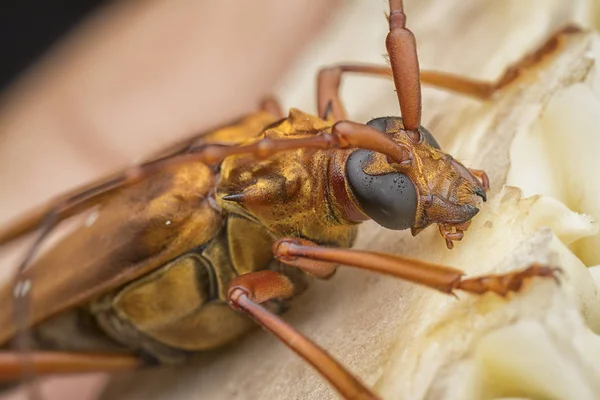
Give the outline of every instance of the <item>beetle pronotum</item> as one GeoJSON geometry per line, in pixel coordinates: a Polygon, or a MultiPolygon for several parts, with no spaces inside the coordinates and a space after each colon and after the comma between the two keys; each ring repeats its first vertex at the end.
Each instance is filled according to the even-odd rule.
{"type": "MultiPolygon", "coordinates": [[[[320,71],[318,89],[318,118],[294,110],[284,119],[272,105],[238,123],[203,136],[200,145],[178,149],[171,155],[153,160],[72,193],[20,221],[0,234],[0,244],[39,228],[39,238],[22,263],[14,283],[0,294],[7,301],[13,299],[18,320],[14,325],[9,310],[0,313],[2,342],[35,324],[38,336],[44,338],[44,328],[64,312],[78,319],[73,307],[85,305],[86,317],[93,316],[100,328],[95,346],[132,353],[111,355],[31,352],[28,358],[37,373],[128,368],[139,364],[133,353],[144,354],[165,362],[185,360],[189,352],[207,350],[224,344],[247,331],[248,321],[230,310],[228,305],[251,316],[314,365],[346,398],[373,398],[374,394],[319,348],[269,311],[280,300],[300,293],[304,285],[304,272],[321,278],[330,277],[340,263],[409,279],[448,293],[457,289],[477,293],[492,291],[502,295],[519,289],[527,276],[555,276],[552,268],[537,266],[506,275],[463,279],[460,270],[389,255],[325,247],[350,247],[358,223],[369,218],[390,229],[412,229],[414,235],[435,222],[450,249],[454,240],[460,240],[488,186],[485,172],[468,169],[440,150],[433,136],[420,125],[420,81],[484,99],[517,77],[519,69],[535,62],[544,49],[523,61],[494,85],[439,73],[419,72],[414,36],[406,27],[402,1],[391,1],[387,44],[391,66],[340,65],[320,71]],[[347,121],[338,93],[342,74],[351,72],[393,77],[403,118],[391,117],[377,118],[365,125],[347,121]],[[100,203],[101,208],[92,228],[70,236],[32,264],[39,243],[60,221],[100,203]],[[69,262],[82,266],[76,271],[56,278],[49,266],[58,264],[64,246],[75,249],[69,262]],[[93,242],[97,250],[111,249],[90,261],[85,252],[93,242]],[[147,294],[163,294],[159,308],[147,294]],[[242,242],[236,232],[244,231],[252,242],[242,242]],[[98,233],[111,226],[111,237],[98,237],[98,233]],[[259,121],[265,131],[247,131],[259,121]]],[[[0,360],[6,380],[20,374],[19,353],[5,353],[0,360]]]]}

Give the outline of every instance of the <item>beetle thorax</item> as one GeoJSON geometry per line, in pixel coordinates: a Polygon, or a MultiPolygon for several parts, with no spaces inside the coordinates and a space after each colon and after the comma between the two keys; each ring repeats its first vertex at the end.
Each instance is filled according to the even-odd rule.
{"type": "MultiPolygon", "coordinates": [[[[341,219],[336,214],[335,199],[330,190],[329,175],[329,166],[336,151],[298,149],[281,153],[265,160],[257,160],[250,156],[241,156],[229,157],[221,164],[221,177],[217,192],[217,199],[225,211],[236,214],[252,220],[262,225],[276,238],[284,236],[297,236],[304,237],[319,243],[341,246],[350,246],[355,236],[355,224],[341,219]]],[[[262,136],[275,139],[310,136],[320,132],[330,131],[332,124],[297,110],[292,110],[288,118],[265,131],[262,136]]]]}

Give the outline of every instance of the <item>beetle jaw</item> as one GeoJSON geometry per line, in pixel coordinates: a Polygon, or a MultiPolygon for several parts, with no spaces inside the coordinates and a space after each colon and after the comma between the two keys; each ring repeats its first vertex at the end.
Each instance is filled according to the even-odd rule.
{"type": "Polygon", "coordinates": [[[421,223],[411,228],[411,232],[414,237],[431,224],[437,224],[439,229],[440,234],[444,239],[448,249],[452,249],[454,246],[453,242],[462,240],[464,233],[468,228],[473,217],[479,213],[479,208],[469,204],[462,204],[462,205],[450,203],[446,201],[426,209],[424,213],[418,220],[421,223]]]}
{"type": "Polygon", "coordinates": [[[443,237],[445,238],[448,248],[453,248],[452,241],[461,240],[464,232],[474,217],[478,214],[480,203],[487,201],[487,177],[483,171],[474,170],[482,176],[481,181],[471,170],[442,151],[423,141],[412,146],[418,161],[411,165],[411,170],[406,172],[414,179],[419,195],[415,223],[411,230],[413,237],[432,224],[437,224],[443,237]]]}

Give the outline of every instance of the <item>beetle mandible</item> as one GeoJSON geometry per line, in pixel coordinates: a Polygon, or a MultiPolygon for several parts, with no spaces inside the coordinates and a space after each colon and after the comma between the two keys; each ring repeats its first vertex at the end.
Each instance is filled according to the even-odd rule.
{"type": "MultiPolygon", "coordinates": [[[[345,398],[376,398],[375,394],[316,345],[276,316],[286,300],[304,291],[307,275],[328,279],[341,264],[397,276],[450,294],[456,289],[478,294],[490,291],[502,295],[519,290],[526,277],[556,275],[553,268],[535,265],[518,272],[463,279],[461,270],[397,256],[350,249],[360,222],[370,219],[389,229],[411,229],[413,235],[436,223],[448,248],[461,239],[490,185],[484,172],[467,168],[442,150],[432,134],[421,126],[421,82],[480,98],[487,98],[517,77],[520,69],[538,60],[543,51],[530,56],[493,85],[449,75],[419,70],[414,34],[407,27],[402,0],[390,0],[389,33],[386,42],[391,66],[341,65],[323,69],[318,76],[318,117],[292,109],[284,119],[273,102],[266,102],[262,110],[233,124],[201,136],[154,159],[66,195],[22,219],[0,233],[0,245],[37,229],[39,235],[19,268],[14,281],[1,290],[2,304],[14,304],[15,322],[10,307],[0,310],[0,344],[22,336],[30,329],[35,330],[38,349],[54,341],[54,351],[30,351],[27,358],[37,373],[126,369],[141,365],[140,357],[167,363],[183,362],[190,354],[222,346],[246,333],[253,323],[242,314],[247,314],[310,362],[345,398]],[[402,117],[375,118],[366,124],[347,121],[338,91],[343,73],[363,73],[393,78],[402,117]],[[43,240],[61,220],[98,206],[95,223],[68,236],[48,252],[33,260],[43,240]],[[95,322],[79,332],[85,340],[68,339],[68,343],[55,342],[54,330],[86,320],[95,322]],[[56,274],[55,268],[66,263],[77,266],[56,274]]],[[[3,379],[16,379],[21,371],[19,352],[4,352],[0,358],[3,379]]]]}

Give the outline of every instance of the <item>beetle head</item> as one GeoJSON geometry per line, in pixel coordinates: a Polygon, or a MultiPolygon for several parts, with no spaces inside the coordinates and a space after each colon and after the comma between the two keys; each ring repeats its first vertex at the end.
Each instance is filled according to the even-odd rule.
{"type": "Polygon", "coordinates": [[[397,230],[410,228],[415,235],[431,224],[436,223],[445,226],[462,226],[469,222],[478,212],[479,203],[486,200],[486,194],[482,183],[463,165],[441,150],[439,145],[431,133],[424,128],[420,128],[420,140],[414,141],[403,128],[401,117],[385,117],[371,120],[368,125],[388,134],[398,143],[405,146],[411,150],[412,160],[408,163],[399,165],[390,162],[385,155],[366,150],[357,150],[350,155],[346,164],[349,186],[364,213],[384,227],[397,230]]]}

